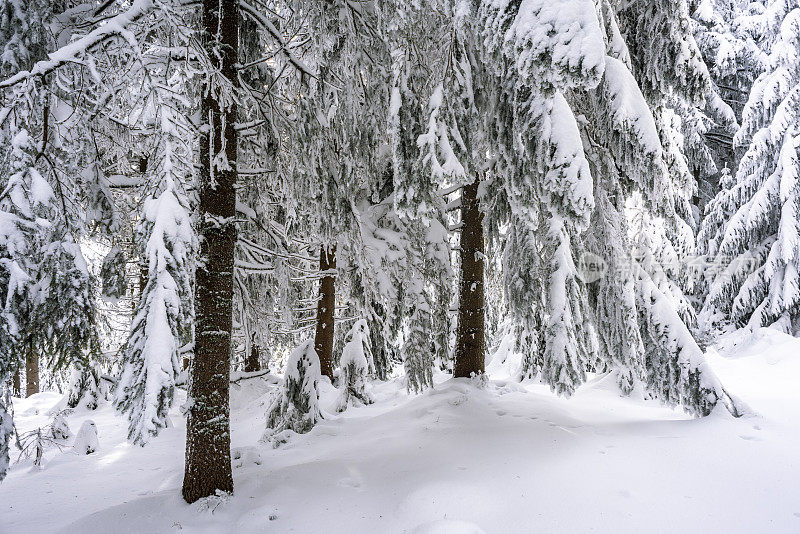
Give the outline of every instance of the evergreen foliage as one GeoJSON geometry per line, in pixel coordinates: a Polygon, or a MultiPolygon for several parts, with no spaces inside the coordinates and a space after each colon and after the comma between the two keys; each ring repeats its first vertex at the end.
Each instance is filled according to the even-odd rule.
{"type": "Polygon", "coordinates": [[[800,168],[798,123],[800,116],[800,4],[787,0],[768,2],[764,17],[765,34],[762,45],[769,54],[765,69],[755,82],[749,100],[743,111],[742,126],[735,138],[735,144],[746,149],[735,174],[723,183],[723,189],[709,206],[708,248],[724,271],[713,281],[703,310],[712,330],[725,330],[731,328],[773,326],[794,336],[800,332],[800,290],[798,286],[798,240],[800,209],[800,168]]]}
{"type": "Polygon", "coordinates": [[[357,406],[361,405],[372,404],[373,400],[365,388],[367,379],[370,373],[374,373],[374,365],[369,346],[369,339],[370,333],[365,319],[359,319],[345,336],[350,339],[344,346],[340,360],[339,387],[341,391],[337,404],[337,411],[342,412],[350,405],[357,406]]]}
{"type": "Polygon", "coordinates": [[[323,417],[319,407],[319,384],[321,376],[318,358],[314,350],[313,339],[309,339],[297,347],[288,358],[284,375],[284,382],[282,388],[275,395],[267,413],[267,433],[264,437],[281,439],[277,435],[288,430],[301,434],[310,431],[317,422],[323,417]]]}

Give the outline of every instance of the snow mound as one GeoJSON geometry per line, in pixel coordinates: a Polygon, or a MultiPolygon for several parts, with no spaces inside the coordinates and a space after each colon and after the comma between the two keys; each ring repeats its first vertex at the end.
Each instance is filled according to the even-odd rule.
{"type": "Polygon", "coordinates": [[[99,444],[97,428],[95,422],[91,420],[86,420],[83,424],[78,432],[73,445],[73,452],[80,455],[87,455],[96,452],[99,448],[99,444]]]}

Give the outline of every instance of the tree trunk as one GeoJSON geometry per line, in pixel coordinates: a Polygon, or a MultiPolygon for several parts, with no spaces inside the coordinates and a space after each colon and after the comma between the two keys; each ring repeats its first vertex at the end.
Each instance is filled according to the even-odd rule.
{"type": "Polygon", "coordinates": [[[255,340],[255,333],[251,337],[251,346],[250,351],[245,359],[244,372],[253,372],[260,371],[259,352],[259,348],[255,340]]]}
{"type": "Polygon", "coordinates": [[[13,374],[12,385],[13,395],[17,397],[21,397],[21,382],[20,371],[18,367],[13,374]]]}
{"type": "Polygon", "coordinates": [[[462,223],[460,245],[460,271],[458,319],[454,371],[454,377],[467,377],[484,373],[485,367],[484,354],[485,350],[484,329],[484,263],[483,214],[480,210],[478,195],[479,178],[463,188],[461,200],[462,223]]]}
{"type": "Polygon", "coordinates": [[[25,350],[26,357],[25,361],[26,365],[26,397],[28,397],[39,392],[39,361],[38,354],[35,348],[32,338],[29,338],[26,344],[25,350]]]}
{"type": "Polygon", "coordinates": [[[139,268],[139,278],[138,282],[139,286],[139,300],[143,299],[145,288],[147,284],[149,276],[149,266],[148,262],[146,258],[140,258],[138,266],[139,268]]]}
{"type": "MultiPolygon", "coordinates": [[[[315,339],[315,349],[320,360],[321,373],[333,380],[333,358],[335,295],[335,275],[325,275],[320,280],[315,339]]],[[[329,251],[323,244],[320,250],[320,271],[323,272],[336,269],[336,261],[335,257],[336,247],[332,246],[329,251]]]]}
{"type": "MultiPolygon", "coordinates": [[[[233,492],[230,449],[229,384],[231,350],[234,250],[236,239],[235,225],[237,138],[234,127],[238,114],[233,99],[224,108],[218,94],[219,88],[205,87],[201,103],[201,115],[208,129],[201,134],[200,147],[199,206],[202,262],[196,271],[196,313],[195,348],[190,371],[191,377],[188,395],[191,400],[187,421],[186,461],[182,495],[189,504],[219,491],[233,492]]],[[[236,86],[235,66],[238,54],[238,17],[236,0],[203,0],[202,21],[205,50],[219,67],[221,74],[236,86]]]]}

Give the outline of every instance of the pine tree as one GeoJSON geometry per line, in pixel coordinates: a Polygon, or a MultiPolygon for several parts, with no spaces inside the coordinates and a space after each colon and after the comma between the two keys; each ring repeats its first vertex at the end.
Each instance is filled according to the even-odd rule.
{"type": "Polygon", "coordinates": [[[80,406],[93,410],[97,408],[102,396],[100,385],[100,379],[98,369],[89,362],[84,363],[79,361],[73,366],[73,370],[68,384],[67,397],[67,408],[74,408],[80,406]]]}
{"type": "Polygon", "coordinates": [[[280,441],[279,433],[289,430],[298,433],[307,433],[322,417],[319,407],[319,392],[318,388],[321,377],[318,357],[315,353],[313,340],[309,339],[304,342],[293,351],[287,360],[283,386],[277,393],[267,413],[267,438],[275,437],[280,441]]]}
{"type": "Polygon", "coordinates": [[[140,256],[146,260],[144,283],[133,317],[130,335],[123,349],[122,371],[115,393],[115,408],[129,416],[128,440],[143,447],[168,424],[168,413],[173,401],[176,377],[181,370],[179,351],[182,346],[192,341],[190,325],[193,318],[192,289],[194,257],[197,245],[189,214],[190,207],[184,188],[192,176],[193,146],[182,140],[190,133],[186,117],[188,91],[185,70],[181,68],[170,69],[166,61],[160,72],[153,68],[151,76],[160,75],[161,84],[155,86],[152,107],[155,112],[156,148],[148,169],[153,190],[144,201],[142,217],[137,232],[137,241],[144,245],[140,256]]]}
{"type": "Polygon", "coordinates": [[[800,6],[793,0],[776,0],[769,3],[765,12],[767,33],[764,45],[770,52],[766,70],[756,81],[743,113],[742,126],[735,138],[735,144],[746,149],[734,178],[723,184],[724,188],[709,206],[709,218],[725,224],[710,233],[709,250],[723,270],[714,279],[703,311],[715,329],[771,326],[795,335],[800,331],[800,290],[798,286],[798,242],[800,207],[800,156],[800,131],[797,126],[800,114],[800,6]]]}
{"type": "Polygon", "coordinates": [[[374,362],[369,351],[369,338],[370,334],[367,322],[363,319],[359,319],[345,336],[350,339],[344,346],[340,360],[339,386],[341,391],[337,404],[337,411],[342,412],[350,405],[358,406],[373,403],[372,398],[365,389],[368,374],[374,373],[374,362]]]}
{"type": "MultiPolygon", "coordinates": [[[[189,338],[188,322],[191,317],[191,258],[194,248],[194,236],[187,211],[186,199],[180,191],[180,181],[173,173],[171,158],[176,157],[167,150],[160,164],[164,189],[157,196],[146,199],[141,232],[146,238],[145,257],[149,258],[147,282],[134,314],[130,337],[124,349],[123,370],[117,387],[115,405],[119,411],[128,413],[130,420],[128,437],[133,443],[144,445],[163,428],[167,426],[168,414],[174,396],[175,380],[180,370],[179,350],[189,338]]],[[[169,146],[172,141],[166,140],[164,144],[169,146]]]]}
{"type": "Polygon", "coordinates": [[[420,391],[433,385],[433,370],[437,357],[441,360],[448,360],[450,327],[448,314],[453,274],[450,262],[450,247],[445,216],[445,203],[439,192],[447,180],[457,175],[463,180],[463,168],[453,155],[447,132],[447,111],[441,79],[428,76],[428,72],[446,72],[446,53],[449,42],[446,2],[435,2],[422,6],[393,1],[391,18],[386,21],[388,25],[387,38],[392,64],[391,93],[388,128],[391,146],[394,209],[406,235],[406,261],[410,274],[403,278],[400,313],[407,317],[400,349],[409,390],[420,391]]]}
{"type": "Polygon", "coordinates": [[[204,0],[202,8],[200,39],[209,58],[214,58],[206,75],[200,115],[208,120],[200,144],[199,208],[201,245],[200,250],[201,261],[196,273],[196,316],[194,357],[191,363],[187,431],[186,465],[182,491],[184,499],[190,503],[221,491],[233,492],[230,456],[229,384],[231,351],[234,251],[235,243],[237,135],[234,128],[237,118],[235,65],[238,60],[238,3],[232,0],[204,0]]]}
{"type": "Polygon", "coordinates": [[[665,276],[659,287],[680,311],[682,319],[693,329],[696,321],[695,313],[686,296],[698,293],[694,278],[684,269],[671,267],[686,263],[696,252],[695,234],[700,209],[692,204],[698,189],[698,179],[707,180],[717,172],[705,135],[710,130],[712,121],[722,116],[729,128],[732,120],[730,110],[717,98],[701,54],[693,37],[687,0],[659,0],[655,2],[626,4],[616,9],[622,34],[627,44],[631,70],[652,113],[661,143],[667,173],[657,175],[654,186],[657,192],[655,206],[646,208],[649,215],[642,222],[642,231],[649,234],[660,233],[657,242],[635,244],[640,247],[650,246],[654,261],[649,264],[664,271],[649,273],[656,278],[665,276]],[[708,106],[712,113],[704,114],[708,106]]]}
{"type": "MultiPolygon", "coordinates": [[[[37,148],[31,134],[39,124],[31,115],[29,106],[13,105],[26,97],[28,102],[39,103],[42,95],[32,84],[4,94],[0,116],[0,141],[6,150],[0,163],[0,183],[3,193],[0,202],[0,265],[0,294],[3,304],[0,320],[0,438],[0,480],[5,477],[12,426],[10,407],[10,397],[7,387],[8,378],[26,363],[25,351],[20,345],[21,339],[26,338],[32,309],[28,293],[35,276],[35,264],[32,257],[36,246],[35,235],[47,225],[47,218],[43,212],[52,192],[47,182],[35,167],[37,148]]],[[[32,2],[23,5],[9,0],[3,0],[0,4],[0,73],[4,79],[27,67],[46,54],[48,43],[43,26],[52,13],[48,3],[32,2]]],[[[38,379],[30,381],[38,387],[38,379]]]]}

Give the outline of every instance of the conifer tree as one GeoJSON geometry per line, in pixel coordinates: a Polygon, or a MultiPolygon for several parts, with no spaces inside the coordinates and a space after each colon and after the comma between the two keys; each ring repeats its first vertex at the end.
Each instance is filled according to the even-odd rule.
{"type": "Polygon", "coordinates": [[[800,135],[797,125],[800,118],[800,7],[794,0],[776,0],[768,3],[765,14],[767,33],[763,45],[769,52],[766,70],[758,78],[743,112],[742,125],[734,140],[736,145],[746,149],[735,175],[723,184],[724,188],[709,206],[709,218],[723,224],[709,230],[709,251],[723,269],[713,281],[704,309],[713,330],[732,328],[772,326],[795,336],[800,330],[800,290],[798,286],[798,243],[800,208],[800,159],[799,155],[800,135]]]}
{"type": "MultiPolygon", "coordinates": [[[[187,103],[191,95],[185,67],[178,63],[164,62],[152,66],[148,76],[160,81],[154,85],[145,113],[152,112],[153,116],[146,119],[153,127],[155,139],[155,152],[148,160],[150,190],[145,199],[136,237],[142,248],[140,255],[145,261],[144,284],[132,320],[130,335],[123,348],[122,372],[115,393],[115,408],[129,417],[128,440],[142,447],[168,425],[168,413],[173,401],[176,378],[181,369],[179,349],[191,341],[191,323],[193,319],[192,288],[196,241],[189,214],[190,207],[185,188],[192,176],[194,145],[185,141],[192,133],[186,117],[191,110],[187,103]]],[[[161,38],[167,41],[181,37],[168,35],[161,38]]]]}
{"type": "Polygon", "coordinates": [[[374,373],[374,362],[369,347],[369,339],[370,333],[366,320],[360,318],[345,336],[350,339],[344,346],[340,360],[340,369],[339,386],[341,391],[337,404],[337,411],[342,412],[350,405],[359,405],[372,404],[373,400],[364,387],[369,373],[374,373]]]}
{"type": "Polygon", "coordinates": [[[232,313],[235,241],[237,136],[234,127],[237,120],[237,77],[234,66],[238,60],[238,3],[232,0],[204,0],[199,35],[209,62],[202,94],[200,114],[207,122],[200,140],[199,212],[200,264],[196,272],[196,316],[194,357],[191,362],[185,472],[182,491],[184,499],[190,503],[221,491],[233,492],[233,484],[230,457],[229,382],[232,341],[232,313]]]}
{"type": "Polygon", "coordinates": [[[309,339],[304,342],[293,351],[287,361],[282,388],[277,392],[269,409],[267,415],[268,438],[285,431],[290,430],[299,433],[307,433],[322,417],[319,405],[319,392],[318,388],[321,377],[318,357],[315,353],[313,340],[309,339]]]}

